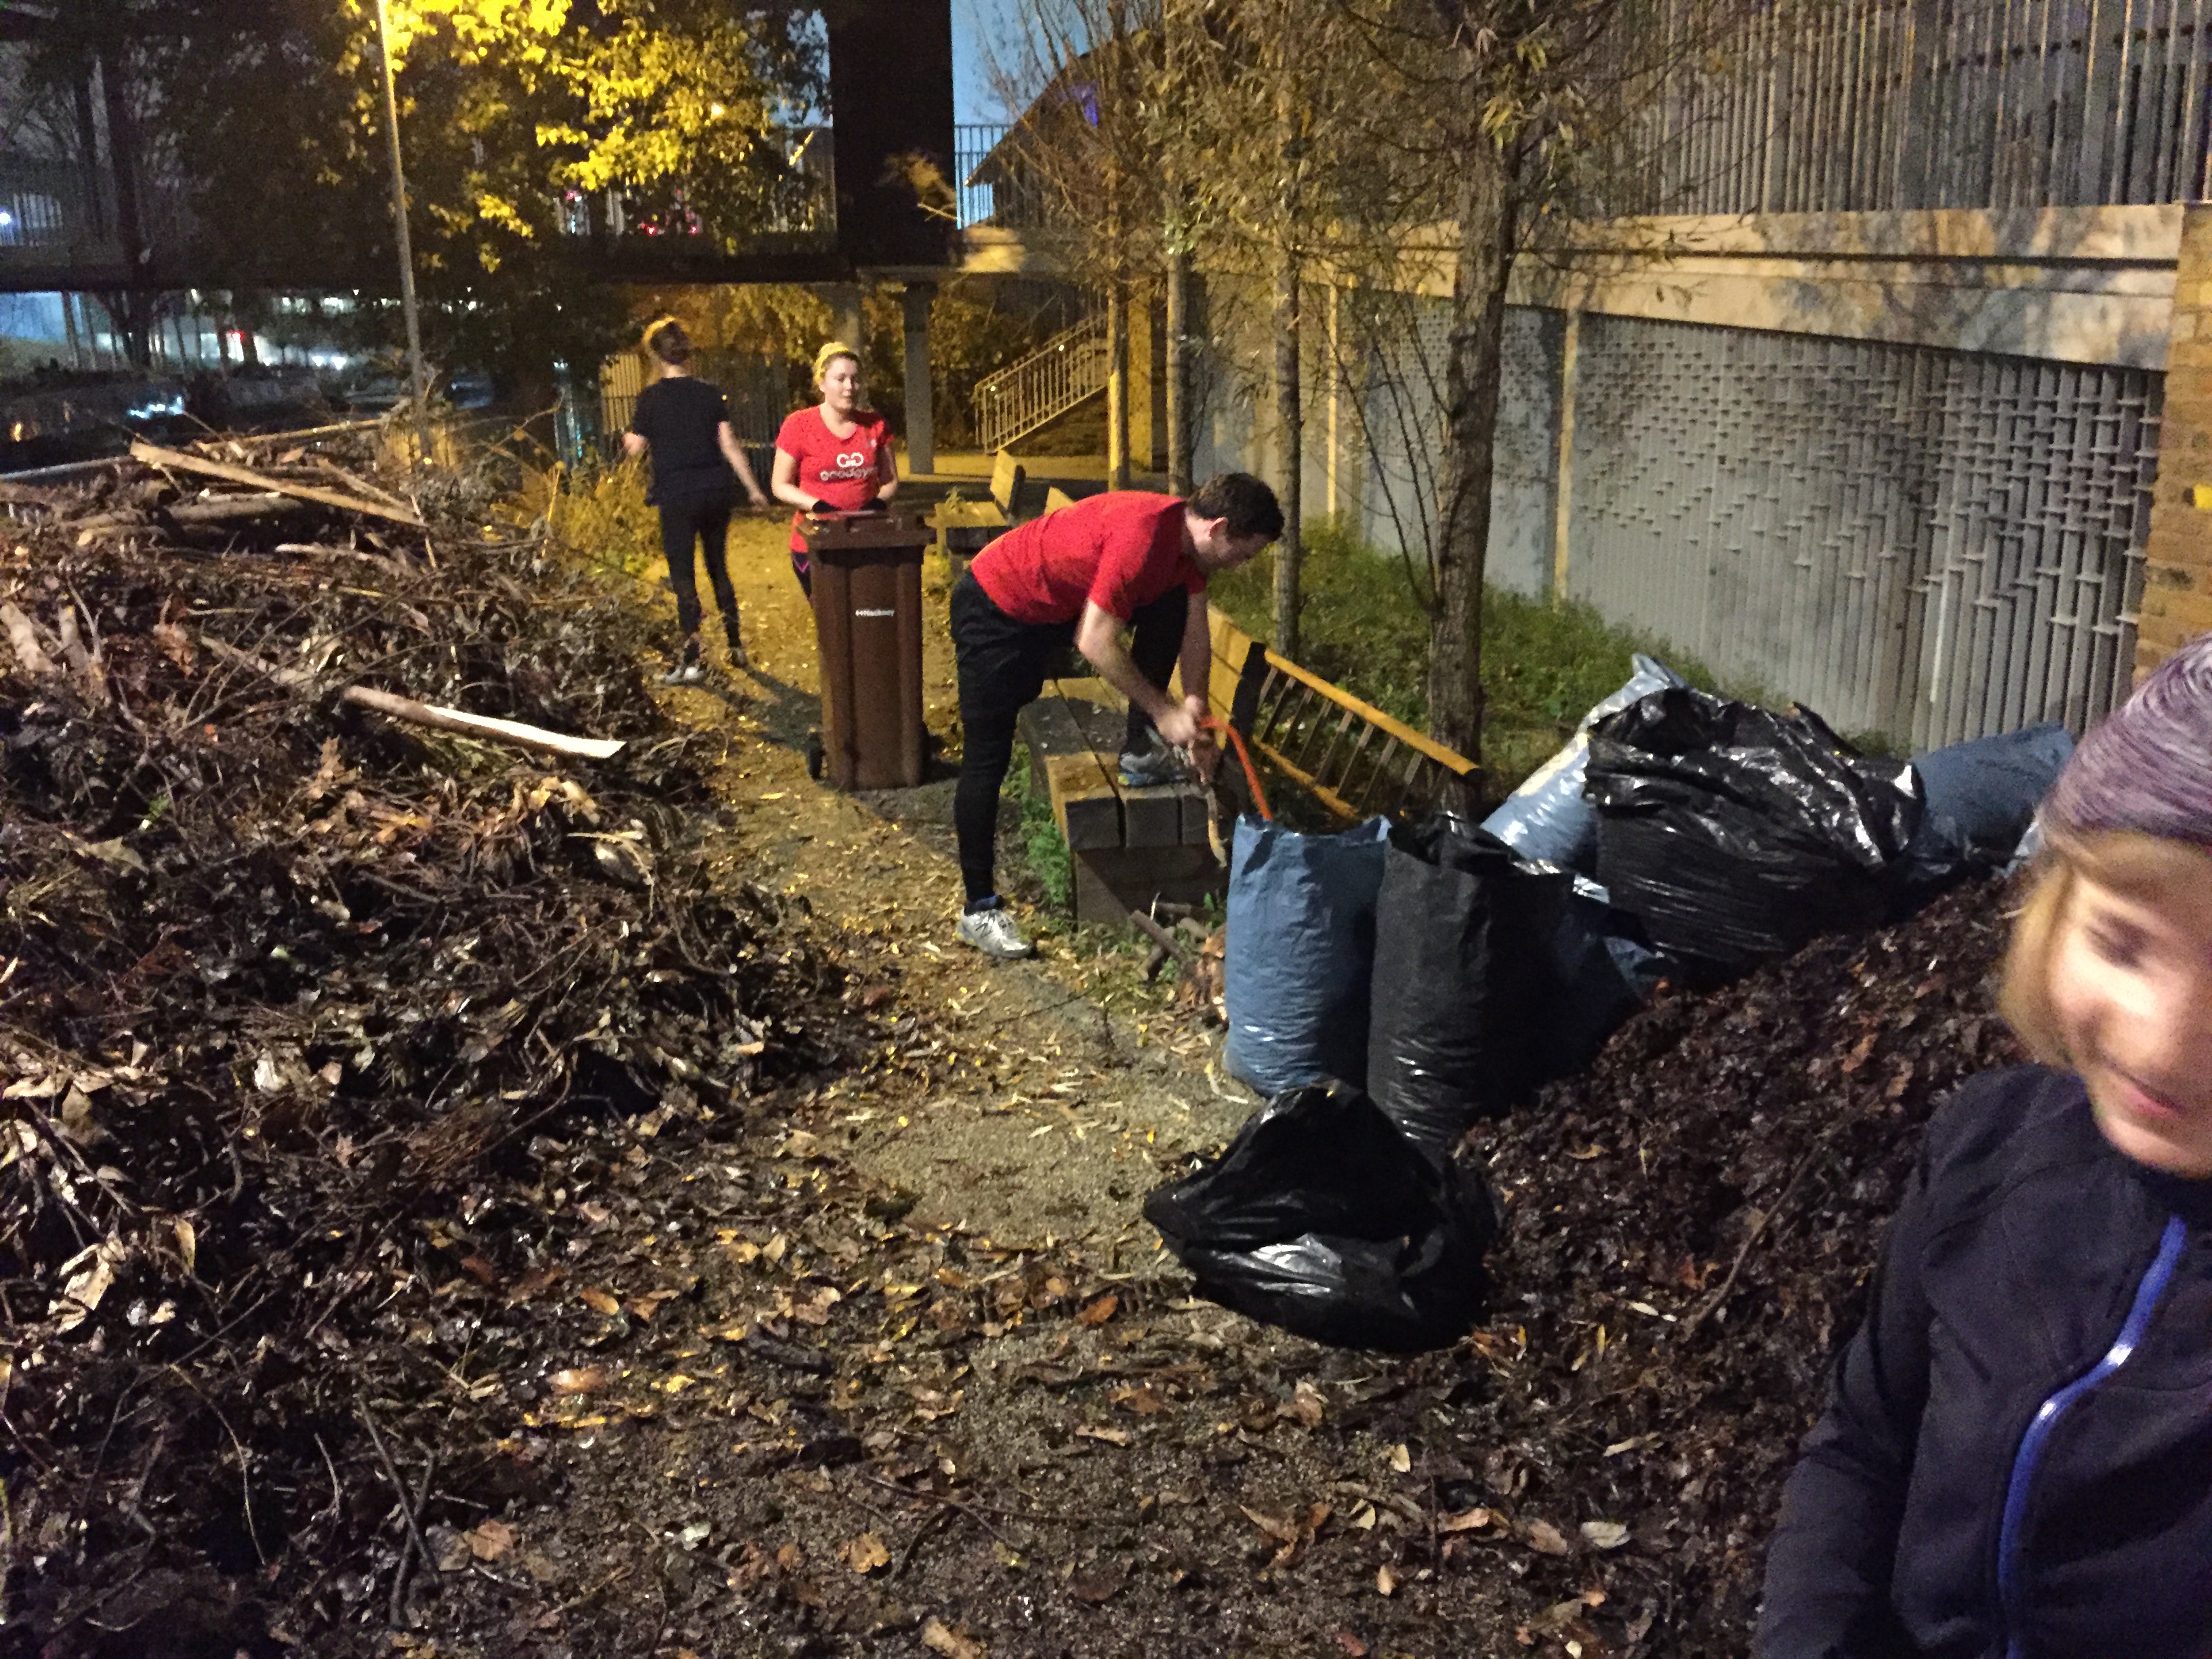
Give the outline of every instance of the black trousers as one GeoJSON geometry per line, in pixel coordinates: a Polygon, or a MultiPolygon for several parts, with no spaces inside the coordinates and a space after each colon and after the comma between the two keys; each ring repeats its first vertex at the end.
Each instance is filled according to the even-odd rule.
{"type": "Polygon", "coordinates": [[[726,538],[735,500],[732,495],[720,495],[661,502],[659,508],[663,547],[678,606],[680,629],[686,638],[698,631],[703,616],[696,580],[695,548],[703,550],[708,575],[720,611],[733,638],[739,626],[738,606],[727,567],[726,538]]]}
{"type": "MultiPolygon", "coordinates": [[[[1074,640],[1078,623],[1024,623],[1001,611],[969,574],[962,576],[951,597],[951,626],[956,653],[964,747],[954,805],[955,828],[967,901],[971,904],[994,895],[994,844],[999,796],[1010,762],[1019,711],[1037,696],[1074,640]]],[[[1151,684],[1164,691],[1178,659],[1188,615],[1189,594],[1177,587],[1136,612],[1131,622],[1133,661],[1151,684]]],[[[1152,720],[1132,704],[1124,748],[1141,750],[1151,739],[1152,720]]]]}

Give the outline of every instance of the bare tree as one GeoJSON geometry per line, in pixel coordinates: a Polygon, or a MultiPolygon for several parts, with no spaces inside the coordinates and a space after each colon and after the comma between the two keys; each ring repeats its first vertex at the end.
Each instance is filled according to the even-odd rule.
{"type": "MultiPolygon", "coordinates": [[[[1369,246],[1394,251],[1401,275],[1383,288],[1418,291],[1422,276],[1439,265],[1449,275],[1441,361],[1416,361],[1443,431],[1434,471],[1434,517],[1417,507],[1428,556],[1423,596],[1431,613],[1430,728],[1440,742],[1479,759],[1484,717],[1480,635],[1508,292],[1516,261],[1650,163],[1629,148],[1674,68],[1711,56],[1753,0],[1703,0],[1692,9],[1665,0],[1316,0],[1351,25],[1371,96],[1364,108],[1387,113],[1364,125],[1370,143],[1401,162],[1386,171],[1402,188],[1377,193],[1367,217],[1369,246]]],[[[1401,419],[1413,398],[1401,395],[1392,413],[1401,419]]]]}
{"type": "Polygon", "coordinates": [[[1334,280],[1363,194],[1375,188],[1374,155],[1358,106],[1367,94],[1358,74],[1359,38],[1337,9],[1310,0],[1164,0],[1158,83],[1151,105],[1158,149],[1183,226],[1206,243],[1210,264],[1264,283],[1269,295],[1275,473],[1286,525],[1275,554],[1273,643],[1286,656],[1299,649],[1304,495],[1306,299],[1316,275],[1334,280]]]}

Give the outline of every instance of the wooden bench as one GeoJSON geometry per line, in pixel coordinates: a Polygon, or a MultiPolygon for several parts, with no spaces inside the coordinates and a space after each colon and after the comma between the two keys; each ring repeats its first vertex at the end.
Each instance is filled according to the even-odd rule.
{"type": "Polygon", "coordinates": [[[1002,450],[995,459],[988,500],[946,500],[934,507],[926,521],[937,531],[937,539],[948,556],[954,580],[963,574],[976,553],[1008,528],[1030,518],[1044,516],[1072,503],[1074,498],[1056,484],[1047,486],[1039,500],[1024,467],[1002,450]]]}
{"type": "Polygon", "coordinates": [[[1223,890],[1225,876],[1211,848],[1208,795],[1194,783],[1142,787],[1123,787],[1118,777],[1118,757],[1126,729],[1126,705],[1104,681],[1091,678],[1060,680],[1058,691],[1028,706],[1019,720],[1034,764],[1042,774],[1056,823],[1069,847],[1073,869],[1073,905],[1078,921],[1122,924],[1132,910],[1146,910],[1158,900],[1189,905],[1223,890]]]}
{"type": "Polygon", "coordinates": [[[947,499],[933,509],[927,521],[938,531],[938,539],[951,562],[952,577],[957,580],[977,551],[1016,521],[1017,504],[1026,477],[1024,469],[1003,449],[995,457],[988,498],[973,501],[947,499]]]}
{"type": "Polygon", "coordinates": [[[1480,766],[1256,642],[1217,607],[1208,607],[1212,656],[1208,699],[1212,712],[1244,734],[1254,753],[1307,790],[1337,817],[1351,823],[1378,813],[1406,818],[1435,809],[1460,785],[1479,782],[1480,766]]]}

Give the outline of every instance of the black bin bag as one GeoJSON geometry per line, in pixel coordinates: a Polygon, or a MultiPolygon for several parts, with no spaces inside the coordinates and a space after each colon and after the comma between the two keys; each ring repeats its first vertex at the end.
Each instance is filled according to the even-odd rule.
{"type": "Polygon", "coordinates": [[[1477,1118],[1503,1111],[1541,1081],[1578,1067],[1638,1001],[1602,942],[1602,908],[1577,896],[1571,875],[1551,866],[1524,863],[1495,835],[1443,814],[1392,832],[1378,896],[1366,1081],[1375,1103],[1417,1144],[1445,1154],[1477,1118]]]}
{"type": "Polygon", "coordinates": [[[1598,877],[1615,907],[1639,919],[1658,951],[1728,973],[1793,951],[1819,933],[1881,923],[1903,890],[1907,850],[1923,815],[1918,783],[1910,765],[1863,757],[1808,709],[1784,715],[1678,687],[1654,693],[1595,727],[1584,793],[1600,815],[1598,877]]]}
{"type": "Polygon", "coordinates": [[[1498,1207],[1480,1173],[1416,1148],[1364,1093],[1331,1081],[1288,1091],[1255,1114],[1218,1159],[1194,1175],[1150,1194],[1143,1212],[1197,1283],[1198,1293],[1254,1319],[1330,1346],[1404,1353],[1446,1346],[1465,1334],[1483,1312],[1488,1285],[1482,1257],[1498,1231],[1498,1207]]]}

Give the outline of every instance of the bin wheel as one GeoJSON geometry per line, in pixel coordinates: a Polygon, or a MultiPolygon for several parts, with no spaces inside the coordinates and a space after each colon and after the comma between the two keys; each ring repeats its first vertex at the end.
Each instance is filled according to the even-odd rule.
{"type": "Polygon", "coordinates": [[[810,736],[805,747],[805,761],[808,775],[811,781],[819,781],[823,775],[825,764],[825,751],[818,737],[810,736]]]}

